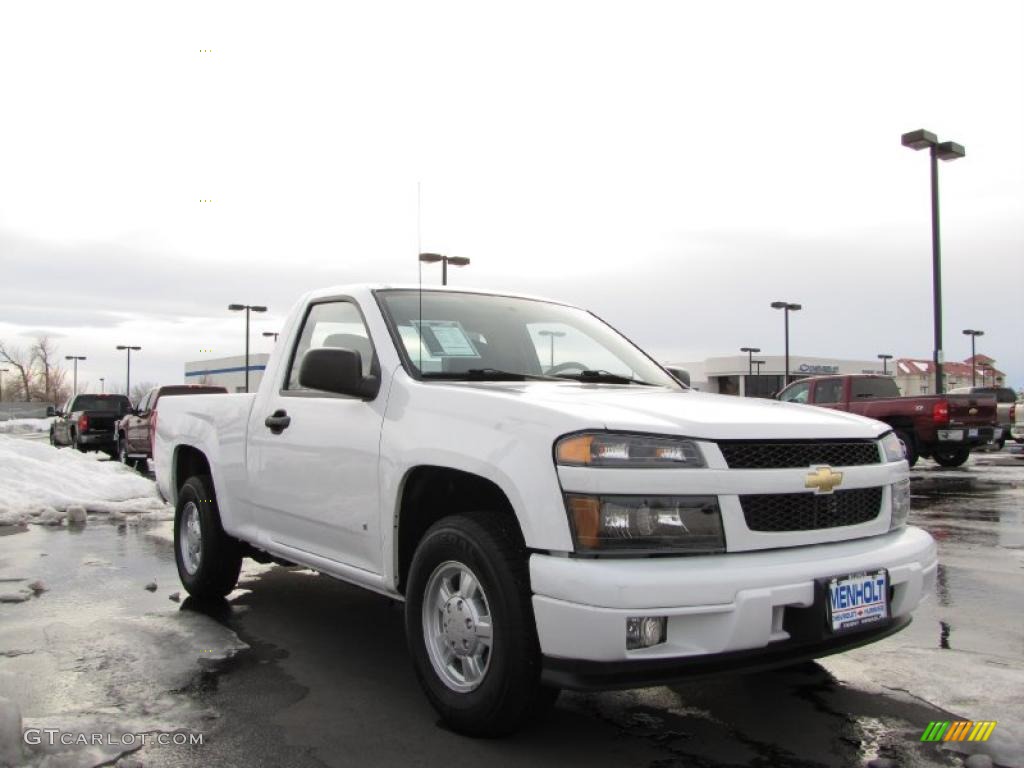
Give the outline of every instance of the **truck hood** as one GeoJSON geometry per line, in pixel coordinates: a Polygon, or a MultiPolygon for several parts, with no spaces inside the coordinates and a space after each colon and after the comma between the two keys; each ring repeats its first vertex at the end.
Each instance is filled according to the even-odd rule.
{"type": "MultiPolygon", "coordinates": [[[[469,389],[483,397],[518,400],[523,407],[550,410],[577,423],[569,429],[605,429],[670,434],[709,439],[780,439],[875,438],[891,428],[882,422],[826,408],[768,400],[630,385],[534,382],[510,383],[447,382],[443,385],[469,389]]],[[[496,404],[493,413],[500,413],[510,406],[496,404]]]]}

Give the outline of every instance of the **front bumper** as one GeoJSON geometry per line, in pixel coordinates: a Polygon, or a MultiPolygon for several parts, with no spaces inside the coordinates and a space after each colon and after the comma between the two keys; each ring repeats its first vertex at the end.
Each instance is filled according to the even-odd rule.
{"type": "Polygon", "coordinates": [[[546,679],[561,672],[566,685],[573,669],[583,678],[600,679],[603,664],[619,686],[652,683],[701,666],[739,661],[730,655],[743,652],[745,666],[757,665],[759,653],[764,663],[781,663],[773,658],[811,658],[884,636],[905,626],[913,609],[934,586],[937,565],[936,544],[926,532],[913,527],[864,539],[783,549],[675,558],[589,559],[534,554],[530,561],[533,604],[541,650],[546,659],[546,679]],[[818,579],[882,568],[889,570],[891,621],[860,632],[834,636],[824,633],[824,601],[816,587],[818,579]],[[626,650],[626,617],[645,615],[668,616],[666,641],[647,649],[626,650]]]}

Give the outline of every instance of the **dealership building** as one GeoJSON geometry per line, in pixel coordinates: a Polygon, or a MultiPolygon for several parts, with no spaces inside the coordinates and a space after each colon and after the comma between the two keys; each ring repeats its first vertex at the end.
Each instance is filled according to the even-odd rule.
{"type": "MultiPolygon", "coordinates": [[[[213,358],[185,363],[184,384],[218,385],[226,387],[229,392],[245,392],[245,378],[246,364],[244,355],[228,357],[213,358]]],[[[266,353],[255,353],[249,355],[249,391],[255,391],[258,387],[264,372],[270,355],[266,353]]]]}
{"type": "MultiPolygon", "coordinates": [[[[688,362],[668,363],[669,367],[686,369],[690,374],[691,386],[702,391],[743,396],[770,397],[782,388],[785,372],[785,357],[756,354],[753,366],[747,355],[712,357],[700,362],[688,362]]],[[[853,374],[883,374],[883,368],[880,360],[848,360],[790,355],[790,381],[811,376],[853,374]]],[[[884,373],[892,376],[895,372],[890,365],[884,373]]]]}

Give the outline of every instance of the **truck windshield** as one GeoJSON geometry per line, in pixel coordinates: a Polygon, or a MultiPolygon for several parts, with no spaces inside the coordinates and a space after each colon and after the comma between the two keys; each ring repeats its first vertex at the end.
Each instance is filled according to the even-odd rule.
{"type": "Polygon", "coordinates": [[[377,291],[384,316],[403,347],[405,362],[414,374],[429,378],[454,378],[503,380],[549,378],[573,379],[591,383],[654,385],[679,390],[681,386],[634,345],[602,321],[580,309],[543,301],[484,294],[428,291],[400,290],[377,291]]]}

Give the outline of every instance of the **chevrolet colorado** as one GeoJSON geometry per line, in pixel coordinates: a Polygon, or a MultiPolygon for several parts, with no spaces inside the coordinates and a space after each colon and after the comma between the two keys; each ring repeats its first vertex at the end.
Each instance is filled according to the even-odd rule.
{"type": "Polygon", "coordinates": [[[792,663],[873,642],[902,629],[936,578],[936,547],[928,533],[908,525],[909,473],[900,442],[884,423],[824,409],[692,392],[596,315],[562,303],[497,293],[350,285],[309,293],[292,309],[257,393],[169,398],[162,403],[153,447],[158,487],[175,505],[174,543],[179,578],[198,599],[220,599],[235,589],[242,557],[299,564],[403,602],[409,652],[425,694],[451,728],[470,735],[496,735],[513,731],[564,689],[603,689],[652,685],[699,673],[714,674],[792,663]]]}

